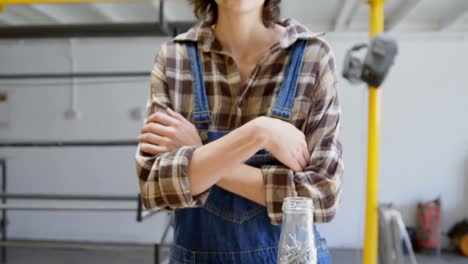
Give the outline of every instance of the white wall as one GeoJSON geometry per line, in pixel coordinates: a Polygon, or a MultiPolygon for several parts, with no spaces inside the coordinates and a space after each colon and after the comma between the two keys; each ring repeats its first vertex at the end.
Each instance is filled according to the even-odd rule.
{"type": "MultiPolygon", "coordinates": [[[[435,35],[399,36],[400,54],[390,76],[383,89],[382,132],[381,201],[394,203],[402,209],[406,223],[413,224],[415,203],[420,200],[432,199],[439,195],[443,198],[443,226],[444,232],[457,220],[468,216],[468,110],[465,104],[468,98],[468,76],[465,64],[468,59],[468,39],[463,36],[435,35]]],[[[141,78],[136,81],[95,85],[79,85],[78,110],[83,114],[80,121],[65,120],[63,114],[69,107],[70,84],[49,86],[41,84],[49,81],[32,81],[20,86],[10,82],[0,81],[0,91],[8,91],[10,98],[10,125],[0,129],[0,140],[76,140],[81,139],[102,140],[135,139],[142,123],[129,118],[131,109],[144,106],[149,90],[148,79],[141,78]]],[[[0,149],[0,157],[9,156],[9,192],[70,193],[137,194],[137,187],[133,161],[134,147],[117,147],[113,148],[20,149],[0,149]]],[[[164,39],[141,38],[137,39],[77,39],[71,44],[68,40],[0,41],[0,73],[67,72],[71,70],[70,53],[73,57],[76,71],[149,71],[156,52],[164,39]]],[[[334,247],[361,247],[364,227],[367,97],[365,87],[352,87],[342,80],[341,91],[346,168],[342,206],[335,221],[320,228],[334,247]]],[[[74,213],[10,212],[9,234],[13,237],[22,238],[141,242],[155,242],[161,237],[162,226],[167,219],[161,214],[141,224],[135,222],[135,213],[74,213]]],[[[336,54],[337,61],[340,65],[346,50],[358,40],[365,41],[366,35],[333,35],[329,37],[336,54]]]]}

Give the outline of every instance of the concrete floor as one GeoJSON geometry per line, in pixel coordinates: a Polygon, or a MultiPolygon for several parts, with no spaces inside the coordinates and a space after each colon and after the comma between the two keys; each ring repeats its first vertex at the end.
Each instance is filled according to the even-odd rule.
{"type": "MultiPolygon", "coordinates": [[[[127,250],[118,252],[87,250],[38,249],[12,248],[8,249],[8,259],[7,263],[12,264],[65,264],[149,264],[154,263],[153,255],[153,251],[151,247],[144,247],[136,251],[129,251],[127,250]]],[[[361,264],[361,252],[357,250],[349,250],[337,249],[332,251],[333,263],[340,264],[361,264]]],[[[443,264],[447,263],[454,264],[468,264],[468,258],[463,258],[450,254],[446,254],[439,258],[418,256],[418,264],[443,264]]],[[[161,253],[162,257],[167,256],[167,250],[163,249],[161,253]]]]}

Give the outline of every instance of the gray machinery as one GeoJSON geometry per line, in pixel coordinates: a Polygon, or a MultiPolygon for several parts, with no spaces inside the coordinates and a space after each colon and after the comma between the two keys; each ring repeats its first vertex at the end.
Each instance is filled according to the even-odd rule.
{"type": "Polygon", "coordinates": [[[379,35],[372,39],[370,45],[364,44],[359,44],[352,47],[347,53],[344,64],[343,73],[343,77],[353,84],[358,84],[364,82],[373,87],[380,87],[387,75],[391,67],[398,52],[397,42],[383,35],[379,35]],[[367,48],[368,50],[363,60],[356,55],[357,52],[367,48]]]}
{"type": "MultiPolygon", "coordinates": [[[[364,44],[358,44],[352,47],[347,53],[344,64],[343,73],[343,77],[353,84],[358,84],[365,83],[373,87],[379,87],[385,80],[398,52],[398,47],[395,41],[383,35],[379,35],[371,40],[370,45],[364,44]],[[367,53],[362,58],[356,53],[367,49],[367,53]]],[[[379,264],[400,264],[407,263],[416,264],[416,260],[412,248],[411,244],[400,213],[392,206],[385,205],[379,205],[379,264]],[[408,257],[402,252],[405,247],[408,253],[408,257]]]]}

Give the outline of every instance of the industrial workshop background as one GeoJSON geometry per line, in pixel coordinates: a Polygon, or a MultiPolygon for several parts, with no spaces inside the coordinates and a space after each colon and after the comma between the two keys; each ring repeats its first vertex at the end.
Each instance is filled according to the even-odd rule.
{"type": "MultiPolygon", "coordinates": [[[[108,1],[84,3],[41,3],[63,1],[17,0],[0,0],[0,158],[2,186],[1,257],[12,262],[21,259],[28,263],[23,247],[63,250],[69,248],[94,251],[117,251],[123,261],[142,260],[123,253],[142,251],[145,263],[151,263],[161,251],[167,255],[167,247],[158,248],[164,234],[167,244],[173,239],[167,229],[170,219],[167,213],[150,213],[143,210],[139,201],[133,156],[145,113],[145,104],[149,94],[149,74],[156,54],[162,43],[190,28],[196,20],[186,0],[147,1],[108,1]]],[[[467,120],[468,76],[465,63],[468,59],[468,0],[388,0],[385,4],[385,18],[384,29],[399,45],[398,59],[382,89],[379,203],[393,203],[400,211],[407,226],[416,226],[416,203],[441,197],[442,202],[442,247],[450,248],[447,233],[456,222],[468,217],[468,124],[467,120]]],[[[361,263],[364,242],[367,169],[368,88],[353,85],[340,78],[340,98],[343,114],[342,124],[345,147],[344,157],[346,169],[341,207],[334,222],[320,227],[337,259],[344,256],[353,263],[361,263]]],[[[283,0],[281,5],[283,17],[293,17],[314,31],[328,32],[326,38],[332,45],[340,72],[347,51],[355,44],[369,42],[369,4],[360,0],[283,0]]]]}

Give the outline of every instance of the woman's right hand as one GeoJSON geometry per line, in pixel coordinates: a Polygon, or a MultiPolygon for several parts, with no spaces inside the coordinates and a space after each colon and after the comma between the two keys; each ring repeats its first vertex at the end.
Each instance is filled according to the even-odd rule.
{"type": "Polygon", "coordinates": [[[264,148],[286,166],[296,172],[302,171],[309,164],[310,155],[305,138],[304,133],[291,124],[287,122],[278,119],[266,117],[259,117],[253,120],[260,129],[265,139],[264,148]]]}

